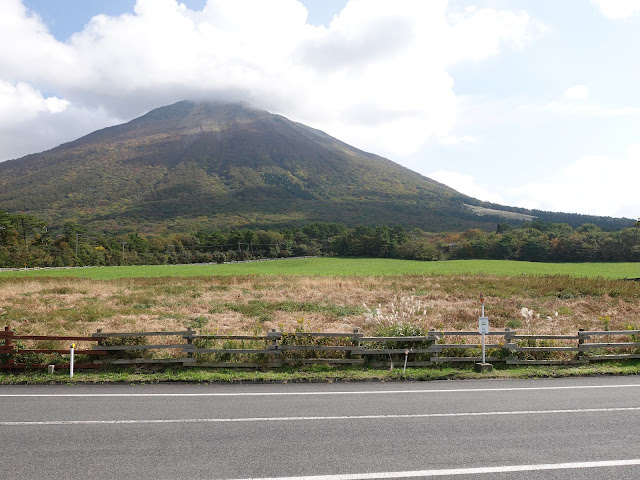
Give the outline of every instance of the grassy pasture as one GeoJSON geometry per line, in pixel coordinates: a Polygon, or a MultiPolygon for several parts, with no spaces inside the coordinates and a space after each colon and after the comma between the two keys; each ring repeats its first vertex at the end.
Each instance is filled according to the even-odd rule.
{"type": "Polygon", "coordinates": [[[574,334],[579,327],[590,330],[640,328],[640,283],[616,279],[630,274],[637,265],[553,265],[545,272],[542,264],[507,262],[402,262],[378,260],[308,259],[213,266],[139,267],[104,268],[29,272],[5,272],[0,281],[0,328],[7,324],[24,334],[89,334],[100,328],[108,331],[179,330],[190,327],[206,332],[229,334],[266,332],[273,328],[289,332],[302,328],[307,331],[349,331],[357,327],[372,335],[385,322],[400,321],[438,330],[476,330],[479,312],[478,295],[484,292],[487,312],[493,329],[508,327],[524,333],[547,334],[574,334]],[[164,276],[144,278],[111,278],[106,274],[125,273],[165,272],[164,276]],[[439,271],[414,273],[417,268],[439,268],[439,271]],[[571,268],[573,275],[560,275],[560,268],[571,268]],[[461,273],[475,267],[484,273],[461,273]],[[170,276],[167,272],[188,274],[193,276],[170,276]],[[580,267],[592,275],[578,275],[580,267]],[[70,273],[84,274],[84,278],[70,277],[70,273]],[[66,274],[64,278],[45,276],[66,274]]]}
{"type": "Polygon", "coordinates": [[[640,263],[546,263],[488,260],[456,260],[433,262],[388,259],[336,258],[325,258],[293,259],[286,260],[214,265],[169,265],[147,266],[96,267],[52,270],[0,271],[0,278],[51,277],[78,277],[99,280],[126,278],[237,276],[251,275],[266,276],[388,276],[411,275],[470,275],[475,274],[495,276],[513,276],[524,275],[547,276],[596,277],[612,279],[640,278],[640,263]]]}
{"type": "MultiPolygon", "coordinates": [[[[640,329],[640,283],[622,279],[640,277],[639,264],[550,264],[504,261],[466,261],[420,262],[377,259],[318,258],[221,265],[117,267],[7,272],[0,272],[0,329],[6,325],[23,334],[87,335],[101,328],[105,331],[136,331],[181,330],[190,327],[204,333],[237,334],[260,334],[274,328],[283,331],[350,331],[355,328],[372,335],[391,322],[407,322],[420,327],[442,330],[476,330],[479,312],[478,295],[483,292],[492,329],[513,328],[520,333],[551,334],[575,334],[578,328],[589,330],[609,330],[640,329]]],[[[343,372],[339,370],[287,373],[280,380],[317,379],[396,379],[393,373],[343,372]]],[[[184,379],[191,381],[215,381],[218,373],[186,373],[184,379]]],[[[454,373],[435,372],[436,378],[472,378],[456,369],[454,373]]],[[[33,381],[11,375],[4,378],[0,373],[0,382],[33,381]]],[[[559,374],[606,373],[597,371],[563,371],[559,374]]],[[[431,378],[431,370],[419,370],[419,378],[431,378]]],[[[225,379],[244,379],[240,373],[229,373],[225,379]]],[[[111,379],[131,379],[131,371],[111,379]]],[[[170,372],[167,378],[178,379],[182,373],[170,372]]],[[[524,376],[538,375],[538,371],[526,370],[524,376]]],[[[280,378],[258,377],[252,379],[271,381],[280,378]]],[[[55,346],[42,343],[34,348],[51,348],[55,346]]],[[[97,381],[89,376],[83,381],[97,381]]]]}

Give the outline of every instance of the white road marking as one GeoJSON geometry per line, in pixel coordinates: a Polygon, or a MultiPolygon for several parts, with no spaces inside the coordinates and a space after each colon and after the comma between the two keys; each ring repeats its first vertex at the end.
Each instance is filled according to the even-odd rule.
{"type": "Polygon", "coordinates": [[[221,397],[266,396],[303,396],[326,395],[351,395],[408,394],[453,393],[501,392],[540,391],[586,389],[640,388],[640,384],[619,384],[615,385],[587,385],[544,387],[516,387],[494,388],[476,388],[442,389],[398,390],[384,390],[378,391],[374,390],[356,391],[321,391],[299,392],[229,392],[169,393],[58,393],[28,394],[24,393],[6,394],[0,394],[0,398],[5,397],[131,397],[221,397]]]}
{"type": "Polygon", "coordinates": [[[388,419],[431,418],[471,417],[510,415],[537,415],[560,414],[586,413],[633,412],[640,411],[640,407],[620,407],[615,408],[569,409],[509,411],[479,412],[408,414],[366,415],[332,416],[270,417],[222,418],[170,419],[141,419],[119,420],[63,420],[41,421],[6,421],[0,422],[0,426],[32,426],[55,425],[84,425],[137,424],[165,424],[188,423],[224,423],[247,422],[275,422],[298,421],[365,420],[388,419]]]}
{"type": "Polygon", "coordinates": [[[601,461],[525,465],[498,466],[467,468],[388,472],[383,472],[356,474],[321,475],[288,477],[268,477],[248,479],[235,479],[239,480],[360,480],[389,479],[413,477],[432,477],[443,476],[474,475],[500,473],[521,472],[551,470],[567,470],[591,468],[599,468],[633,466],[640,465],[640,459],[601,461]]]}

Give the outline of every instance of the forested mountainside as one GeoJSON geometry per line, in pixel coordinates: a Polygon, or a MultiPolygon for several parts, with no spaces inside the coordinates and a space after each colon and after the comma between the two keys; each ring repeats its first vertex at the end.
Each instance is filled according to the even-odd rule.
{"type": "MultiPolygon", "coordinates": [[[[239,104],[222,104],[182,101],[150,112],[125,124],[103,129],[48,151],[0,163],[0,210],[36,215],[49,225],[60,226],[69,221],[107,232],[139,231],[147,233],[192,231],[212,227],[268,227],[299,226],[311,222],[334,222],[348,225],[399,225],[431,231],[460,231],[470,228],[493,229],[502,218],[494,213],[478,216],[467,205],[477,205],[523,213],[520,209],[484,204],[382,157],[356,149],[322,132],[280,116],[239,104]]],[[[623,219],[575,218],[569,216],[561,221],[574,225],[590,222],[607,229],[628,226],[633,222],[623,219]]]]}

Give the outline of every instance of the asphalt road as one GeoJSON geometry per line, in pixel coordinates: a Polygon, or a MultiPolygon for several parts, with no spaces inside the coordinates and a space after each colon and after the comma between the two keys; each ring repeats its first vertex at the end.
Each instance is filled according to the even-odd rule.
{"type": "Polygon", "coordinates": [[[134,478],[138,479],[305,478],[371,479],[376,478],[453,478],[462,480],[515,479],[639,479],[640,470],[640,377],[592,378],[509,381],[465,381],[461,382],[250,385],[54,386],[0,386],[0,478],[24,479],[65,478],[93,479],[134,478]]]}

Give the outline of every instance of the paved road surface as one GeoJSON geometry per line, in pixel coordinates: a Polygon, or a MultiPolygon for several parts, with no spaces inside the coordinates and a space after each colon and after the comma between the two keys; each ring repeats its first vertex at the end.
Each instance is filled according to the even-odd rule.
{"type": "Polygon", "coordinates": [[[542,380],[282,385],[31,386],[0,386],[0,479],[76,478],[81,479],[134,478],[138,479],[305,478],[371,479],[376,478],[453,478],[461,480],[516,479],[640,479],[640,377],[609,377],[599,378],[542,380]]]}

